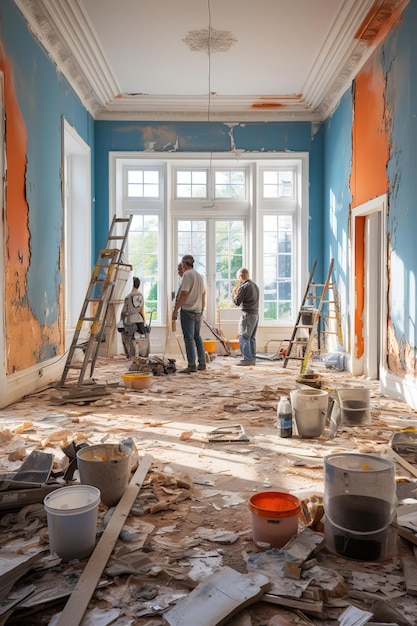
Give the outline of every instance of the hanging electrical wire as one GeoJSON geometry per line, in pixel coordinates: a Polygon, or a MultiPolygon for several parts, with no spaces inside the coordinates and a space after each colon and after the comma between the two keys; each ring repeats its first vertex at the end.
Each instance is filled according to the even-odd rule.
{"type": "MultiPolygon", "coordinates": [[[[211,88],[211,32],[212,28],[211,19],[211,5],[210,0],[207,0],[208,22],[208,36],[207,43],[208,65],[208,92],[207,115],[207,120],[209,124],[210,151],[209,168],[209,172],[212,172],[213,153],[212,146],[212,136],[210,124],[211,118],[211,95],[212,97],[211,88]]],[[[210,185],[210,189],[213,187],[210,185]]],[[[213,198],[211,200],[213,203],[213,198]]]]}

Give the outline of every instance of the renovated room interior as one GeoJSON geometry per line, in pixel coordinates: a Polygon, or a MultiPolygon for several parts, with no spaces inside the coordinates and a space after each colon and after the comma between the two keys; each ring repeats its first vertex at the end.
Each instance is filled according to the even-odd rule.
{"type": "Polygon", "coordinates": [[[225,332],[234,335],[236,318],[228,316],[236,265],[246,265],[262,291],[258,348],[290,335],[312,263],[317,262],[316,280],[323,280],[332,258],[340,302],[344,352],[349,373],[379,380],[381,392],[416,408],[416,262],[414,243],[417,220],[415,175],[417,84],[413,69],[417,52],[413,28],[417,10],[415,2],[400,0],[195,1],[105,2],[98,0],[4,0],[0,6],[0,53],[2,124],[0,139],[3,254],[0,267],[2,306],[0,402],[2,407],[58,381],[94,264],[114,215],[135,215],[126,261],[141,276],[146,301],[156,312],[153,323],[153,352],[162,353],[169,324],[170,295],[177,287],[176,265],[182,254],[192,251],[207,283],[207,321],[214,324],[223,313],[225,332]]]}

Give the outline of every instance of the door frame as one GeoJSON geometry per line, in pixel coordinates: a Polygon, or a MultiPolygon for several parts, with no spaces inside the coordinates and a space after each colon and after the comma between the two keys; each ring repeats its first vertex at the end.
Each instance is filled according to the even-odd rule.
{"type": "Polygon", "coordinates": [[[65,320],[65,345],[68,349],[72,339],[86,293],[91,274],[91,150],[73,127],[63,117],[62,132],[62,164],[63,168],[62,201],[64,213],[63,239],[64,243],[64,282],[65,320]]]}
{"type": "Polygon", "coordinates": [[[350,291],[351,312],[350,321],[350,347],[351,371],[354,376],[364,375],[370,378],[380,379],[386,361],[387,279],[386,219],[387,207],[387,195],[383,194],[351,210],[351,240],[350,291]]]}

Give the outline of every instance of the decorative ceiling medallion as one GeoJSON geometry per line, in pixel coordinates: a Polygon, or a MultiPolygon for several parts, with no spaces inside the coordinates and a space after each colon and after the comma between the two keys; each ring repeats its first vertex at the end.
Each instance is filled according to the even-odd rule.
{"type": "Polygon", "coordinates": [[[228,51],[233,44],[237,42],[237,39],[233,37],[232,33],[229,31],[218,30],[214,28],[189,31],[183,41],[190,49],[192,51],[207,53],[224,52],[228,51]]]}

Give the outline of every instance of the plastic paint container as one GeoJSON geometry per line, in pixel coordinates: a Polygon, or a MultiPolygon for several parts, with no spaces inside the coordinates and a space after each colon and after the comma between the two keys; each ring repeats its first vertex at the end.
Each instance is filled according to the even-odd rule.
{"type": "Polygon", "coordinates": [[[344,557],[358,560],[379,561],[394,557],[396,551],[396,534],[391,525],[396,515],[396,497],[395,466],[392,460],[375,455],[348,453],[340,453],[327,456],[324,460],[325,475],[324,479],[325,535],[327,549],[344,557]]]}
{"type": "Polygon", "coordinates": [[[94,486],[75,485],[57,489],[46,496],[43,503],[46,510],[51,554],[55,553],[65,561],[87,558],[94,550],[96,539],[98,506],[100,501],[100,491],[94,486]]]}
{"type": "Polygon", "coordinates": [[[317,389],[297,389],[290,392],[291,403],[294,413],[294,418],[298,434],[303,438],[312,438],[321,436],[324,432],[328,402],[328,392],[317,389]]]}
{"type": "Polygon", "coordinates": [[[86,485],[92,485],[98,488],[101,494],[101,500],[106,506],[110,507],[116,505],[124,493],[128,485],[131,476],[130,465],[132,449],[125,444],[100,444],[84,447],[77,451],[77,463],[81,484],[86,485]]]}
{"type": "Polygon", "coordinates": [[[300,500],[295,496],[287,493],[270,491],[272,492],[262,492],[252,495],[249,501],[249,509],[252,515],[252,521],[253,539],[256,544],[268,544],[273,548],[281,548],[294,536],[298,535],[298,516],[301,506],[300,500]]]}

